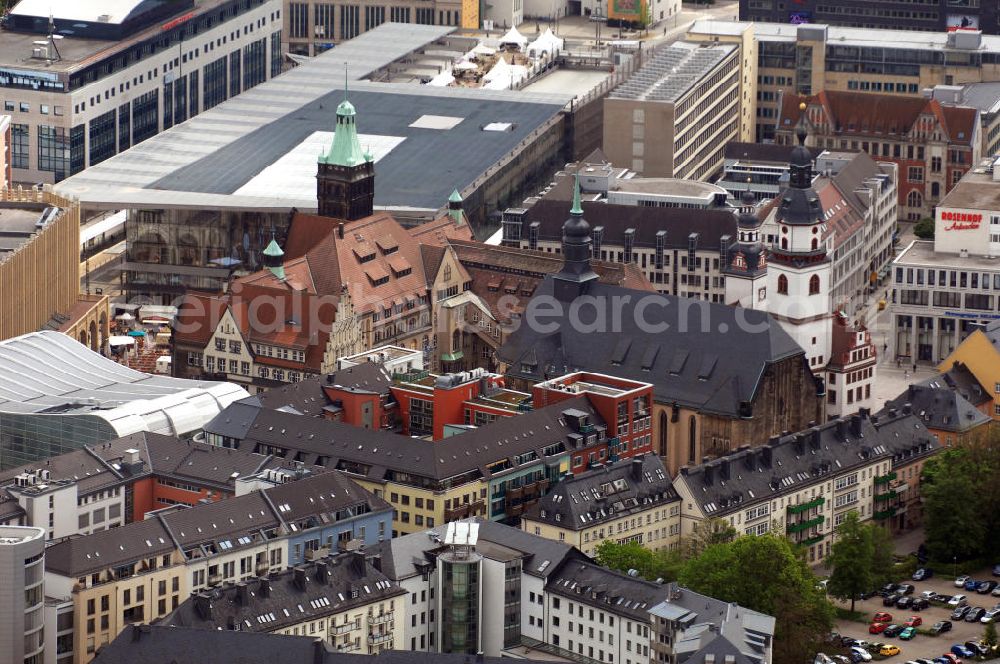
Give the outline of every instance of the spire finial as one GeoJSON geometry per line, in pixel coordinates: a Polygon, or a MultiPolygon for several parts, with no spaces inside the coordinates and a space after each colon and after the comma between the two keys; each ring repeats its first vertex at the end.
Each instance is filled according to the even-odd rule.
{"type": "Polygon", "coordinates": [[[348,98],[348,84],[349,80],[348,73],[348,64],[345,60],[344,67],[345,76],[344,93],[344,100],[346,101],[348,98]]]}
{"type": "Polygon", "coordinates": [[[579,181],[579,175],[577,172],[574,176],[574,190],[572,207],[570,213],[574,215],[582,215],[583,213],[581,202],[580,186],[579,181]]]}

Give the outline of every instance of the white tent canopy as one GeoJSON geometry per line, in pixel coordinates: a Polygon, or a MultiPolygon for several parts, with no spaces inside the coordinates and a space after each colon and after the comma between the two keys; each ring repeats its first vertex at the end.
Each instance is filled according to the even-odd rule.
{"type": "Polygon", "coordinates": [[[478,65],[468,61],[464,60],[459,62],[453,66],[453,71],[472,71],[478,69],[478,65]]]}
{"type": "Polygon", "coordinates": [[[522,35],[514,26],[498,41],[501,46],[511,44],[515,45],[519,48],[523,48],[528,44],[528,39],[522,35]]]}
{"type": "Polygon", "coordinates": [[[471,53],[473,57],[483,55],[488,56],[496,54],[496,49],[481,43],[472,49],[471,53]]]}
{"type": "Polygon", "coordinates": [[[501,57],[494,66],[483,78],[483,88],[488,89],[512,89],[524,79],[528,76],[527,68],[521,65],[510,65],[501,57]]]}
{"type": "Polygon", "coordinates": [[[528,45],[527,50],[528,54],[534,57],[540,57],[545,53],[551,55],[557,53],[564,48],[564,40],[555,36],[548,27],[540,36],[528,45]]]}
{"type": "Polygon", "coordinates": [[[446,71],[437,75],[426,84],[428,85],[438,87],[447,87],[455,81],[454,77],[451,73],[446,71]]]}
{"type": "Polygon", "coordinates": [[[109,336],[108,342],[110,346],[131,346],[135,344],[135,338],[128,336],[109,336]]]}

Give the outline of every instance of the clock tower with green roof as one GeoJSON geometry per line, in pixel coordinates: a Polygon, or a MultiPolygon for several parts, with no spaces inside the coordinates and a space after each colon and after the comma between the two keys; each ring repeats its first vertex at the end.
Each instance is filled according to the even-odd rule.
{"type": "Polygon", "coordinates": [[[335,134],[329,149],[318,157],[317,184],[318,215],[351,221],[372,215],[373,211],[375,171],[373,157],[361,149],[357,133],[355,108],[348,98],[345,84],[345,99],[337,106],[335,134]]]}

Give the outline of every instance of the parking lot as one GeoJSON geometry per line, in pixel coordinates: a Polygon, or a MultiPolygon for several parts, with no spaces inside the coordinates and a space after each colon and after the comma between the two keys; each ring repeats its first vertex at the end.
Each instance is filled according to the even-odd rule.
{"type": "MultiPolygon", "coordinates": [[[[874,614],[881,611],[891,613],[894,624],[901,624],[913,615],[922,617],[923,624],[917,630],[928,630],[936,621],[949,620],[954,624],[952,630],[937,637],[919,633],[911,641],[904,641],[896,637],[886,637],[881,634],[873,635],[868,633],[868,623],[838,620],[835,630],[842,635],[870,641],[897,645],[901,650],[900,654],[886,659],[894,664],[916,659],[932,659],[950,650],[951,645],[971,640],[980,641],[985,626],[980,622],[972,623],[951,620],[950,615],[953,608],[934,604],[919,612],[882,606],[883,598],[877,595],[869,599],[857,602],[854,609],[867,615],[869,621],[874,614]]],[[[954,578],[950,574],[942,576],[936,576],[927,581],[917,582],[901,580],[916,587],[912,597],[919,597],[921,593],[928,590],[945,595],[963,594],[967,596],[969,606],[990,608],[1000,602],[1000,598],[967,591],[954,587],[954,578]]],[[[989,570],[981,570],[972,576],[978,580],[993,580],[989,570]]],[[[850,603],[840,603],[848,608],[850,603]]]]}

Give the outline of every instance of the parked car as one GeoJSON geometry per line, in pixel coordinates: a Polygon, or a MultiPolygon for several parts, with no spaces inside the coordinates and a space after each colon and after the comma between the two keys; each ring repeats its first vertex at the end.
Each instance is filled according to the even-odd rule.
{"type": "Polygon", "coordinates": [[[981,618],[986,612],[986,609],[979,607],[972,607],[965,616],[964,619],[967,622],[978,622],[981,618]]]}
{"type": "Polygon", "coordinates": [[[953,653],[947,652],[949,653],[943,653],[942,657],[949,661],[952,664],[962,664],[962,660],[958,656],[953,653]]]}
{"type": "Polygon", "coordinates": [[[952,620],[958,621],[963,620],[966,614],[967,614],[971,607],[965,605],[959,606],[954,610],[950,616],[952,620]]]}
{"type": "Polygon", "coordinates": [[[892,624],[888,626],[883,630],[884,636],[892,638],[898,636],[904,627],[896,624],[892,624]]]}
{"type": "Polygon", "coordinates": [[[966,582],[970,580],[971,577],[967,575],[961,575],[955,579],[954,586],[958,588],[964,588],[966,582]]]}
{"type": "Polygon", "coordinates": [[[938,635],[951,630],[952,628],[952,622],[947,620],[942,621],[938,621],[932,626],[930,630],[932,634],[938,635]]]}
{"type": "Polygon", "coordinates": [[[962,606],[967,604],[967,599],[966,595],[960,594],[953,595],[948,601],[949,606],[962,606]]]}
{"type": "Polygon", "coordinates": [[[905,595],[910,595],[915,591],[915,587],[911,584],[904,584],[906,583],[897,585],[896,592],[905,595]]]}
{"type": "Polygon", "coordinates": [[[885,596],[896,593],[897,584],[893,583],[887,583],[880,589],[879,594],[885,596]]]}
{"type": "Polygon", "coordinates": [[[970,578],[966,582],[964,586],[965,590],[970,592],[975,591],[979,583],[977,580],[970,578]]]}
{"type": "Polygon", "coordinates": [[[850,657],[852,661],[856,663],[865,662],[870,662],[872,658],[871,654],[865,649],[859,646],[855,646],[850,649],[850,657]]]}
{"type": "Polygon", "coordinates": [[[941,656],[932,660],[932,664],[951,664],[951,660],[943,656],[941,656]]]}
{"type": "Polygon", "coordinates": [[[916,636],[917,632],[916,627],[910,626],[906,627],[900,632],[899,637],[902,640],[910,640],[916,636]]]}
{"type": "Polygon", "coordinates": [[[899,597],[896,603],[896,607],[900,609],[906,610],[911,608],[913,603],[913,598],[908,596],[904,596],[899,597]]]}
{"type": "Polygon", "coordinates": [[[930,600],[935,598],[938,594],[932,590],[926,590],[921,593],[919,597],[930,600]]]}
{"type": "Polygon", "coordinates": [[[939,594],[933,599],[936,601],[944,603],[947,603],[951,596],[944,594],[939,594]]]}
{"type": "Polygon", "coordinates": [[[986,656],[989,652],[989,647],[984,644],[980,642],[972,641],[967,641],[964,645],[975,653],[980,656],[986,656]]]}
{"type": "Polygon", "coordinates": [[[884,632],[889,625],[883,622],[875,622],[870,624],[868,630],[870,634],[879,634],[884,632]]]}
{"type": "Polygon", "coordinates": [[[870,653],[876,653],[886,644],[879,642],[874,642],[865,644],[865,649],[870,653]]]}
{"type": "Polygon", "coordinates": [[[842,647],[848,648],[856,645],[857,639],[847,636],[842,636],[840,639],[840,643],[842,647]]]}
{"type": "Polygon", "coordinates": [[[1000,577],[1000,563],[998,563],[993,565],[992,571],[992,575],[1000,577]]]}
{"type": "Polygon", "coordinates": [[[850,659],[846,656],[842,655],[833,655],[832,660],[838,664],[852,664],[850,659]]]}
{"type": "Polygon", "coordinates": [[[915,660],[917,664],[933,664],[933,660],[925,659],[919,659],[915,660]]]}
{"type": "Polygon", "coordinates": [[[997,587],[998,583],[996,581],[989,580],[980,582],[976,588],[976,592],[979,594],[988,594],[997,587]]]}
{"type": "Polygon", "coordinates": [[[876,612],[873,617],[873,622],[890,623],[894,620],[891,614],[886,612],[876,612]]]}
{"type": "Polygon", "coordinates": [[[911,616],[905,621],[904,625],[908,627],[916,627],[922,625],[922,618],[919,616],[911,616]]]}
{"type": "Polygon", "coordinates": [[[920,611],[929,607],[930,605],[929,600],[924,598],[918,598],[914,599],[910,608],[914,611],[920,611]]]}
{"type": "Polygon", "coordinates": [[[991,593],[992,596],[996,597],[1000,597],[1000,585],[998,585],[991,593]]]}
{"type": "Polygon", "coordinates": [[[969,658],[973,658],[977,654],[964,645],[960,644],[956,644],[952,646],[951,651],[954,654],[960,657],[969,658]]]}
{"type": "Polygon", "coordinates": [[[923,581],[929,579],[933,576],[933,571],[929,568],[918,568],[911,577],[913,581],[923,581]]]}
{"type": "Polygon", "coordinates": [[[980,618],[980,622],[984,624],[1000,620],[1000,606],[997,606],[986,611],[980,618]]]}
{"type": "Polygon", "coordinates": [[[876,595],[878,593],[873,590],[869,591],[865,591],[859,594],[859,598],[862,600],[866,600],[876,595]]]}
{"type": "Polygon", "coordinates": [[[883,606],[889,607],[891,606],[895,606],[898,599],[902,597],[901,595],[893,594],[888,594],[883,599],[883,606]]]}
{"type": "Polygon", "coordinates": [[[901,652],[899,647],[891,644],[887,644],[882,646],[878,652],[880,656],[886,657],[898,655],[901,652]]]}

